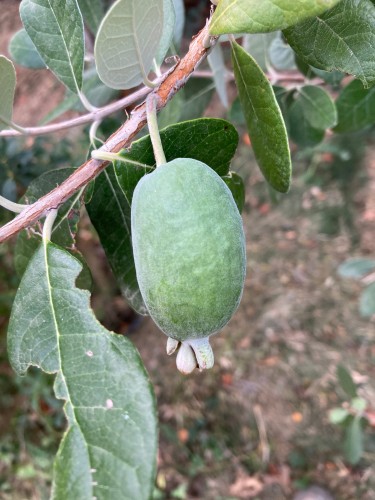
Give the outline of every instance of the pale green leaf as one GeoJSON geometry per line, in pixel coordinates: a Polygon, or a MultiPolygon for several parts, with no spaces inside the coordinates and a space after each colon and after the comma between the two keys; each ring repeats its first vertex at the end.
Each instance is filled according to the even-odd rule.
{"type": "Polygon", "coordinates": [[[350,74],[360,79],[366,87],[375,84],[375,62],[373,56],[373,48],[375,44],[375,7],[370,0],[342,0],[334,8],[313,19],[309,19],[295,26],[285,30],[284,34],[292,47],[303,60],[314,67],[328,71],[337,70],[350,74]]]}
{"type": "Polygon", "coordinates": [[[163,0],[163,27],[162,34],[158,49],[155,57],[156,63],[160,66],[163,62],[168,51],[171,45],[173,39],[176,19],[173,0],[163,0]]]}
{"type": "Polygon", "coordinates": [[[41,58],[32,41],[27,33],[25,29],[20,29],[12,38],[9,44],[9,52],[13,60],[18,64],[25,67],[33,69],[41,69],[46,67],[45,63],[41,58]]]}
{"type": "Polygon", "coordinates": [[[261,69],[254,60],[244,49],[234,42],[232,46],[232,56],[235,78],[251,141],[255,156],[262,172],[266,179],[273,188],[281,192],[287,192],[290,186],[291,178],[291,162],[287,134],[282,115],[271,85],[261,69]]]}
{"type": "Polygon", "coordinates": [[[329,419],[332,424],[337,424],[342,423],[349,415],[349,411],[344,408],[335,408],[330,411],[329,415],[329,419]]]}
{"type": "Polygon", "coordinates": [[[82,78],[84,62],[84,34],[82,17],[76,0],[22,0],[20,7],[20,15],[26,31],[46,65],[57,77],[63,83],[74,93],[79,93],[82,86],[82,78]]]}
{"type": "Polygon", "coordinates": [[[87,25],[93,34],[95,35],[104,16],[104,9],[102,0],[78,0],[78,4],[82,14],[84,21],[87,25]]]}
{"type": "Polygon", "coordinates": [[[362,317],[366,318],[370,318],[375,315],[375,282],[366,287],[361,294],[359,304],[360,313],[362,317]]]}
{"type": "Polygon", "coordinates": [[[12,121],[14,97],[16,85],[16,73],[12,62],[4,56],[0,55],[0,130],[8,127],[8,123],[12,121]],[[3,118],[5,121],[4,123],[3,118]]]}
{"type": "Polygon", "coordinates": [[[375,259],[357,258],[353,258],[347,260],[339,266],[338,270],[338,274],[342,277],[347,278],[355,278],[359,279],[365,276],[371,272],[375,270],[375,259]]]}
{"type": "Polygon", "coordinates": [[[111,88],[120,89],[132,88],[143,82],[148,82],[148,75],[159,46],[163,30],[163,0],[117,0],[108,11],[99,28],[95,44],[95,57],[98,73],[102,81],[111,88]]]}
{"type": "Polygon", "coordinates": [[[337,113],[335,105],[330,95],[323,89],[319,87],[310,85],[306,85],[299,89],[299,96],[305,117],[313,128],[324,130],[328,128],[331,128],[337,124],[337,113]]]}
{"type": "Polygon", "coordinates": [[[344,87],[336,101],[336,105],[338,113],[338,123],[335,128],[335,132],[343,133],[357,131],[375,123],[375,87],[369,89],[365,89],[360,81],[354,80],[344,87]]]}
{"type": "Polygon", "coordinates": [[[270,62],[274,68],[280,71],[291,70],[296,69],[295,54],[291,47],[286,43],[282,36],[281,32],[278,32],[276,37],[272,41],[269,48],[269,58],[270,62]]]}
{"type": "Polygon", "coordinates": [[[365,399],[360,397],[356,397],[351,400],[350,404],[352,408],[353,409],[357,412],[359,413],[363,413],[367,407],[367,403],[365,399]]]}
{"type": "Polygon", "coordinates": [[[157,435],[154,398],[149,381],[137,352],[129,340],[106,330],[95,318],[90,308],[90,294],[75,287],[75,281],[81,268],[80,263],[68,253],[51,243],[45,243],[35,254],[23,277],[15,299],[9,326],[8,339],[8,349],[10,361],[17,373],[22,374],[32,365],[37,366],[50,373],[56,373],[55,390],[57,397],[66,401],[65,409],[70,427],[62,442],[56,461],[52,499],[57,500],[75,499],[90,500],[94,497],[104,500],[118,498],[149,499],[153,486],[157,435]]]}
{"type": "Polygon", "coordinates": [[[276,37],[278,33],[272,32],[274,33],[266,33],[248,34],[244,36],[242,44],[244,49],[254,58],[263,71],[266,71],[270,63],[269,56],[269,49],[273,41],[276,37]]]}
{"type": "Polygon", "coordinates": [[[220,0],[211,22],[210,33],[216,35],[227,33],[262,33],[281,30],[300,22],[306,18],[318,15],[337,4],[339,0],[257,0],[220,0]]]}
{"type": "Polygon", "coordinates": [[[174,44],[179,48],[181,44],[184,29],[185,21],[185,8],[183,0],[173,0],[174,7],[176,18],[174,33],[173,38],[174,44]]]}
{"type": "Polygon", "coordinates": [[[224,60],[223,52],[220,44],[216,44],[208,56],[208,62],[212,72],[215,85],[218,94],[222,104],[226,108],[228,108],[227,81],[226,80],[227,75],[227,71],[224,60]]]}

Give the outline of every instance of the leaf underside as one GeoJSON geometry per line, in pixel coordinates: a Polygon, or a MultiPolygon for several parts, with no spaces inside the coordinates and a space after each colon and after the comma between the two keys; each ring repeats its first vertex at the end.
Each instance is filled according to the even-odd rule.
{"type": "Polygon", "coordinates": [[[0,130],[9,126],[1,120],[2,117],[9,122],[12,121],[13,110],[13,106],[16,83],[16,75],[14,67],[12,62],[4,56],[0,55],[0,130]]]}

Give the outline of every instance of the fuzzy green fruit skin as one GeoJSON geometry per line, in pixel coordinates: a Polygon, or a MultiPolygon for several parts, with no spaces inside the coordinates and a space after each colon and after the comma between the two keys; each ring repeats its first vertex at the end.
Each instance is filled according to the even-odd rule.
{"type": "Polygon", "coordinates": [[[214,170],[198,160],[182,158],[160,166],[153,172],[143,177],[137,185],[133,195],[131,216],[133,251],[138,282],[145,303],[151,316],[163,332],[179,341],[206,337],[220,330],[229,320],[237,308],[242,294],[246,266],[245,241],[242,220],[230,190],[214,170]]]}

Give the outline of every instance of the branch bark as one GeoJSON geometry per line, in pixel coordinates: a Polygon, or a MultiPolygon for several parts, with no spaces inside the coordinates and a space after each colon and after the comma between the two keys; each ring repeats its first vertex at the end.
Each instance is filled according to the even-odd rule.
{"type": "MultiPolygon", "coordinates": [[[[20,214],[0,229],[0,243],[5,241],[23,229],[29,226],[48,213],[51,209],[56,209],[74,194],[78,190],[85,186],[100,173],[102,172],[109,162],[91,159],[82,165],[67,179],[59,186],[27,208],[20,214]]],[[[207,54],[209,50],[204,46],[209,36],[208,28],[209,22],[205,27],[191,42],[188,53],[176,65],[156,89],[152,91],[156,101],[157,110],[162,109],[177,92],[184,86],[191,75],[207,54]]],[[[125,147],[129,145],[138,132],[146,125],[146,107],[145,102],[133,110],[129,119],[112,135],[100,149],[102,151],[118,152],[125,147]]],[[[213,44],[217,41],[213,38],[213,44]]]]}

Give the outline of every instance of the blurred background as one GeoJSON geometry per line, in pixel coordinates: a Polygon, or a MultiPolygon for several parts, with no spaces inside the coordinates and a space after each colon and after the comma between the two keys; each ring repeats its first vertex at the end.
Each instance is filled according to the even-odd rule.
{"type": "MultiPolygon", "coordinates": [[[[236,105],[225,110],[209,80],[195,79],[185,93],[194,97],[195,116],[224,117],[235,123],[241,139],[232,168],[245,179],[246,193],[243,217],[247,239],[248,269],[244,295],[240,307],[228,326],[212,340],[216,361],[213,370],[184,377],[175,369],[175,360],[165,354],[166,338],[149,319],[135,316],[121,296],[94,231],[83,211],[77,245],[89,264],[93,278],[92,305],[99,320],[109,329],[128,336],[138,348],[156,390],[160,420],[160,446],[154,499],[221,499],[370,500],[375,498],[375,290],[368,292],[375,280],[375,268],[362,275],[363,259],[375,259],[375,131],[373,127],[352,135],[328,136],[316,146],[291,144],[295,178],[290,193],[283,196],[269,190],[253,158],[250,141],[236,105]]],[[[13,262],[15,239],[0,246],[0,499],[48,499],[51,482],[52,462],[66,425],[61,402],[53,398],[53,378],[35,369],[23,378],[16,377],[7,361],[6,332],[10,309],[19,282],[13,262]]],[[[0,194],[15,201],[22,196],[30,182],[48,169],[80,165],[87,155],[87,130],[81,127],[42,138],[0,139],[0,194]]],[[[18,84],[16,94],[14,121],[26,126],[39,124],[64,98],[65,88],[46,70],[35,71],[17,66],[18,84]]],[[[21,26],[18,14],[18,0],[0,0],[0,53],[7,55],[9,39],[21,26]]],[[[186,18],[184,46],[209,15],[209,1],[185,0],[186,18]]],[[[125,117],[120,113],[105,121],[101,130],[107,136],[125,117]]],[[[228,83],[228,95],[232,103],[236,94],[233,81],[228,83]]],[[[0,224],[6,223],[12,216],[0,208],[0,224]]],[[[165,112],[160,119],[163,124],[170,123],[172,113],[165,112]]],[[[78,111],[68,110],[62,118],[76,116],[78,111]]]]}

